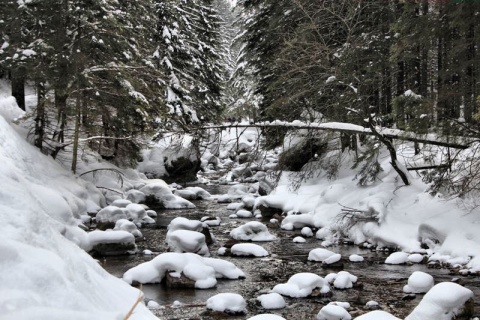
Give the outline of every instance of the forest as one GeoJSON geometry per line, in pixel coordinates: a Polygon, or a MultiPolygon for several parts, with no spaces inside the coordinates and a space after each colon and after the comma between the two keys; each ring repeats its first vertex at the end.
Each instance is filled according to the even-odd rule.
{"type": "Polygon", "coordinates": [[[480,219],[480,2],[475,0],[276,0],[5,0],[0,9],[0,163],[0,212],[0,252],[12,259],[0,267],[0,273],[16,275],[0,286],[0,313],[11,319],[61,319],[69,314],[75,319],[177,319],[183,311],[186,318],[216,319],[215,311],[225,312],[234,319],[290,319],[313,316],[320,320],[377,319],[478,319],[479,306],[480,238],[476,229],[480,219]],[[177,285],[183,290],[216,288],[220,295],[233,288],[248,299],[235,296],[205,297],[213,291],[166,298],[151,288],[160,281],[164,288],[177,285]],[[63,284],[51,283],[51,299],[40,294],[56,271],[63,284]],[[274,301],[251,303],[261,294],[277,294],[274,301]],[[86,311],[64,298],[62,290],[78,298],[86,311]],[[245,281],[229,288],[222,279],[245,281]],[[453,292],[447,304],[440,301],[444,292],[453,292]],[[17,270],[24,269],[33,281],[23,279],[17,270]],[[382,276],[393,289],[385,295],[382,276]],[[435,289],[446,282],[463,285],[435,289]],[[461,277],[460,281],[447,280],[447,273],[461,277]],[[357,291],[355,300],[344,289],[357,291]],[[257,263],[237,256],[257,257],[257,263]],[[22,225],[33,238],[23,237],[22,225]],[[30,309],[24,301],[36,301],[30,309]],[[241,219],[253,220],[239,226],[241,219]]]}

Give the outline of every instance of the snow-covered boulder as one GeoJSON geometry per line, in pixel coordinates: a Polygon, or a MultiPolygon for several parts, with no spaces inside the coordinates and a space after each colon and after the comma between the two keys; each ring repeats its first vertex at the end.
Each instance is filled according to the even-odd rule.
{"type": "Polygon", "coordinates": [[[336,253],[331,251],[327,249],[321,248],[317,248],[310,251],[308,256],[308,260],[311,261],[323,262],[330,257],[338,255],[336,253]]]}
{"type": "Polygon", "coordinates": [[[355,320],[401,320],[401,319],[394,316],[387,312],[380,310],[376,310],[367,313],[355,318],[355,320]]]}
{"type": "Polygon", "coordinates": [[[172,273],[183,274],[195,282],[194,287],[201,289],[210,288],[216,285],[216,278],[222,278],[235,279],[244,278],[245,274],[232,263],[224,260],[209,258],[202,258],[201,256],[191,253],[164,253],[156,257],[152,260],[141,264],[128,270],[122,277],[127,283],[131,284],[135,282],[140,283],[160,283],[165,277],[167,272],[172,273]]]}
{"type": "Polygon", "coordinates": [[[255,221],[250,221],[241,226],[237,227],[230,232],[230,236],[236,240],[249,241],[247,240],[256,241],[270,241],[275,240],[274,236],[270,234],[267,228],[263,223],[255,221]]]}
{"type": "Polygon", "coordinates": [[[310,227],[314,226],[313,217],[313,215],[309,214],[301,214],[295,215],[291,214],[293,215],[289,215],[283,219],[281,224],[281,228],[285,230],[289,230],[298,229],[306,227],[310,227]]]}
{"type": "Polygon", "coordinates": [[[280,309],[286,307],[286,303],[284,299],[280,294],[274,292],[272,293],[264,294],[257,297],[257,299],[261,304],[261,306],[265,309],[280,309]]]}
{"type": "Polygon", "coordinates": [[[135,240],[134,236],[130,232],[124,231],[111,231],[113,230],[107,231],[95,230],[89,233],[88,232],[88,237],[92,251],[97,254],[102,256],[119,255],[125,254],[134,253],[136,249],[135,240]]]}
{"type": "Polygon", "coordinates": [[[114,230],[121,230],[126,231],[130,233],[135,237],[138,238],[138,237],[142,237],[142,233],[138,230],[137,226],[132,222],[128,220],[124,219],[119,219],[121,220],[117,220],[115,224],[114,230]]]}
{"type": "Polygon", "coordinates": [[[413,263],[421,263],[425,260],[425,256],[421,254],[417,253],[414,253],[409,255],[407,261],[413,263]]]}
{"type": "Polygon", "coordinates": [[[127,211],[128,209],[128,219],[133,221],[134,223],[141,224],[151,224],[155,223],[155,220],[148,216],[145,209],[142,205],[134,203],[132,203],[126,206],[127,211]]]}
{"type": "Polygon", "coordinates": [[[245,256],[264,257],[269,255],[269,254],[264,248],[258,245],[250,243],[238,243],[240,244],[236,244],[231,247],[231,254],[234,256],[245,256]]]}
{"type": "Polygon", "coordinates": [[[337,274],[334,281],[333,282],[333,286],[338,289],[348,289],[353,287],[353,284],[357,282],[358,278],[355,276],[346,271],[341,271],[337,273],[337,274]]]}
{"type": "Polygon", "coordinates": [[[343,307],[336,305],[331,304],[324,306],[319,312],[316,317],[317,320],[351,320],[352,318],[350,314],[343,307]]]}
{"type": "Polygon", "coordinates": [[[189,201],[182,198],[173,194],[168,185],[164,181],[159,179],[155,179],[150,181],[150,182],[139,190],[146,195],[146,204],[157,204],[167,209],[176,209],[191,208],[195,208],[195,205],[189,201]]]}
{"type": "Polygon", "coordinates": [[[349,256],[349,261],[352,262],[363,262],[364,260],[365,259],[361,256],[356,254],[353,254],[349,256]]]}
{"type": "Polygon", "coordinates": [[[385,261],[385,264],[405,264],[408,260],[409,254],[405,252],[395,252],[391,254],[390,254],[385,261]]]}
{"type": "Polygon", "coordinates": [[[311,228],[309,227],[303,227],[301,231],[302,236],[307,237],[311,237],[313,236],[313,232],[311,228]]]}
{"type": "Polygon", "coordinates": [[[202,217],[200,221],[204,223],[205,224],[210,227],[211,226],[219,226],[221,223],[221,219],[218,217],[204,216],[206,217],[202,217]]]}
{"type": "Polygon", "coordinates": [[[280,316],[273,314],[260,314],[249,318],[246,320],[286,320],[286,319],[280,316]]]}
{"type": "Polygon", "coordinates": [[[429,274],[421,271],[414,271],[408,280],[408,284],[404,286],[403,291],[406,293],[424,293],[430,290],[434,285],[434,281],[433,277],[429,274]]]}
{"type": "Polygon", "coordinates": [[[204,226],[202,222],[198,220],[192,220],[182,217],[175,217],[170,223],[167,228],[169,233],[170,232],[178,230],[187,230],[200,232],[203,230],[204,226]]]}
{"type": "Polygon", "coordinates": [[[140,191],[135,189],[131,189],[126,192],[126,200],[128,200],[132,203],[141,203],[145,202],[146,197],[144,193],[140,191]]]}
{"type": "Polygon", "coordinates": [[[311,273],[298,273],[289,278],[288,283],[280,284],[276,285],[271,291],[282,295],[287,296],[294,298],[299,298],[306,297],[312,294],[312,291],[317,288],[320,289],[320,293],[326,293],[330,292],[330,288],[327,282],[321,277],[315,274],[311,273]]]}
{"type": "Polygon", "coordinates": [[[241,209],[235,212],[235,213],[237,217],[242,218],[251,218],[253,216],[252,212],[244,209],[241,209]]]}
{"type": "Polygon", "coordinates": [[[210,255],[205,239],[205,235],[201,233],[196,231],[186,230],[178,230],[174,231],[169,231],[166,237],[166,241],[170,250],[174,252],[190,252],[208,256],[210,255]]]}
{"type": "Polygon", "coordinates": [[[305,243],[306,241],[307,240],[302,237],[298,236],[296,237],[292,240],[294,243],[305,243]]]}
{"type": "Polygon", "coordinates": [[[221,293],[211,297],[207,299],[206,306],[208,310],[223,312],[229,314],[242,314],[246,313],[246,302],[242,296],[238,294],[234,293],[221,293]]]}
{"type": "Polygon", "coordinates": [[[120,208],[126,208],[129,204],[133,203],[129,200],[125,199],[116,199],[109,205],[114,206],[120,208]]]}
{"type": "Polygon", "coordinates": [[[426,319],[445,320],[451,320],[462,314],[467,317],[472,315],[473,303],[472,299],[474,295],[472,291],[458,284],[450,282],[443,282],[436,285],[429,290],[418,305],[405,320],[422,320],[426,319]],[[468,306],[468,301],[472,301],[471,306],[468,306]]]}
{"type": "Polygon", "coordinates": [[[212,195],[201,187],[187,187],[185,188],[180,190],[176,190],[175,189],[174,194],[188,200],[210,200],[212,199],[212,195]]]}
{"type": "Polygon", "coordinates": [[[97,228],[101,229],[105,229],[113,227],[118,220],[123,219],[128,219],[127,212],[116,206],[107,206],[99,211],[96,215],[97,227],[97,228]]]}

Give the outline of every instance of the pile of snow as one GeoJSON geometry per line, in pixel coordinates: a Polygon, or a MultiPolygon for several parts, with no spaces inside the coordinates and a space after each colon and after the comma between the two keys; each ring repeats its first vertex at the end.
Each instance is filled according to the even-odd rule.
{"type": "Polygon", "coordinates": [[[454,319],[457,315],[461,313],[466,302],[473,297],[473,292],[470,290],[458,284],[450,282],[442,282],[431,288],[425,295],[419,304],[405,320],[420,320],[425,319],[448,320],[454,319]]]}
{"type": "Polygon", "coordinates": [[[246,302],[242,296],[238,294],[234,293],[221,293],[207,299],[206,305],[207,309],[221,312],[238,314],[236,313],[246,313],[246,302]]]}
{"type": "Polygon", "coordinates": [[[300,214],[296,215],[292,214],[286,217],[282,221],[281,227],[282,229],[292,231],[290,230],[314,226],[313,217],[311,214],[300,214]]]}
{"type": "Polygon", "coordinates": [[[276,285],[271,291],[282,295],[291,297],[295,298],[299,298],[306,297],[310,295],[314,289],[319,288],[321,293],[327,293],[331,290],[327,282],[321,277],[315,274],[311,273],[298,273],[289,278],[288,283],[280,284],[276,285]]]}
{"type": "Polygon", "coordinates": [[[317,320],[350,320],[352,319],[349,313],[342,307],[337,305],[331,304],[324,306],[319,312],[316,317],[317,320]]]}
{"type": "Polygon", "coordinates": [[[423,255],[418,253],[414,253],[409,255],[407,261],[413,263],[420,263],[424,260],[424,256],[423,255]]]}
{"type": "Polygon", "coordinates": [[[201,256],[191,253],[175,253],[164,253],[156,257],[152,260],[141,264],[128,270],[123,276],[123,279],[130,284],[134,282],[144,283],[160,283],[167,272],[183,273],[188,278],[195,281],[195,287],[201,289],[214,287],[217,283],[216,278],[222,278],[235,279],[244,278],[245,274],[232,263],[227,261],[211,258],[202,258],[201,256]]]}
{"type": "Polygon", "coordinates": [[[408,284],[404,286],[403,291],[406,293],[424,293],[430,290],[434,285],[434,280],[432,276],[431,275],[421,271],[414,271],[408,280],[408,284]]]}
{"type": "Polygon", "coordinates": [[[269,294],[264,294],[257,297],[257,299],[261,304],[264,309],[280,309],[286,307],[286,303],[284,299],[280,294],[276,293],[267,293],[269,294]]]}
{"type": "Polygon", "coordinates": [[[182,253],[187,252],[195,253],[201,255],[209,256],[210,254],[208,247],[207,247],[205,235],[201,233],[196,231],[186,230],[177,230],[173,231],[169,231],[166,237],[166,241],[170,250],[170,251],[182,253]]]}
{"type": "Polygon", "coordinates": [[[237,256],[245,256],[264,257],[269,255],[269,253],[264,248],[258,245],[249,243],[238,243],[240,244],[236,244],[231,247],[231,251],[232,255],[237,256]]]}
{"type": "Polygon", "coordinates": [[[305,237],[313,237],[313,233],[312,229],[308,227],[304,227],[303,229],[302,227],[301,234],[305,237]]]}
{"type": "Polygon", "coordinates": [[[363,262],[364,260],[365,259],[361,256],[356,254],[353,254],[349,256],[349,261],[354,262],[363,262]]]}
{"type": "Polygon", "coordinates": [[[204,227],[204,223],[198,220],[192,220],[182,217],[177,217],[171,221],[167,228],[169,233],[170,232],[171,232],[179,230],[188,230],[192,231],[201,232],[202,231],[204,227]]]}
{"type": "Polygon", "coordinates": [[[119,244],[134,244],[135,240],[134,236],[129,232],[125,231],[111,231],[113,230],[107,231],[95,230],[87,234],[90,246],[93,247],[99,244],[110,244],[114,243],[119,244]]]}
{"type": "MultiPolygon", "coordinates": [[[[0,302],[2,319],[113,319],[124,318],[139,296],[139,291],[109,274],[89,255],[80,248],[88,249],[90,245],[87,234],[79,228],[80,218],[90,212],[94,212],[105,205],[105,198],[92,184],[74,176],[51,158],[44,155],[31,145],[2,116],[8,112],[10,119],[14,118],[13,111],[7,106],[13,102],[9,99],[0,99],[0,212],[2,212],[2,222],[0,226],[0,274],[5,275],[0,283],[0,302]]],[[[130,319],[156,319],[141,302],[130,319]]]]}
{"type": "Polygon", "coordinates": [[[331,283],[333,279],[333,286],[338,289],[348,289],[353,287],[353,284],[357,282],[358,278],[355,276],[346,271],[341,271],[336,274],[330,274],[328,277],[328,281],[331,283]]]}
{"type": "Polygon", "coordinates": [[[143,236],[141,232],[138,229],[136,225],[132,222],[128,220],[124,219],[119,219],[121,220],[117,220],[115,224],[114,230],[121,230],[126,231],[130,233],[135,237],[141,237],[143,236]]]}
{"type": "Polygon", "coordinates": [[[292,240],[294,243],[304,243],[307,241],[302,237],[298,236],[296,237],[292,240]]]}
{"type": "Polygon", "coordinates": [[[143,206],[135,203],[131,203],[129,200],[121,199],[117,199],[110,205],[102,209],[97,213],[96,217],[97,223],[104,223],[102,224],[110,223],[115,224],[118,220],[123,219],[129,220],[133,222],[138,225],[147,224],[151,224],[155,223],[155,220],[148,216],[143,206]]]}
{"type": "Polygon", "coordinates": [[[251,218],[253,216],[252,212],[244,209],[240,209],[235,212],[235,215],[240,218],[251,218]]]}
{"type": "Polygon", "coordinates": [[[248,240],[255,241],[270,241],[275,240],[275,236],[269,233],[268,229],[263,223],[255,221],[250,221],[241,226],[234,229],[229,233],[231,237],[237,240],[248,241],[248,240]]]}
{"type": "Polygon", "coordinates": [[[215,217],[205,216],[207,217],[202,217],[200,221],[201,221],[208,226],[219,226],[221,223],[221,219],[219,217],[215,217]]]}

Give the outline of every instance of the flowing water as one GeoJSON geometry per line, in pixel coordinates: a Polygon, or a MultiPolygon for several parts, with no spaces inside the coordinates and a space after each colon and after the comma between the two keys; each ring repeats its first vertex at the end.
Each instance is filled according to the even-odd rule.
{"type": "MultiPolygon", "coordinates": [[[[351,304],[350,314],[354,317],[366,312],[365,305],[370,300],[378,302],[382,309],[403,319],[419,303],[423,295],[409,296],[403,293],[402,289],[413,271],[423,271],[432,275],[437,283],[455,279],[475,292],[475,314],[480,317],[480,278],[453,274],[447,269],[428,268],[427,264],[401,265],[387,265],[383,263],[390,252],[373,251],[346,244],[334,246],[327,249],[342,254],[343,269],[358,277],[357,285],[353,289],[342,290],[332,289],[332,295],[327,297],[319,296],[301,299],[285,298],[288,307],[278,310],[264,310],[256,301],[256,297],[267,292],[277,284],[286,282],[291,275],[300,272],[313,272],[323,277],[332,272],[339,272],[338,268],[325,269],[318,263],[307,261],[309,251],[320,246],[320,241],[314,238],[308,238],[306,243],[293,243],[292,239],[299,235],[299,231],[285,231],[269,223],[269,231],[278,237],[276,241],[256,243],[265,248],[271,255],[265,258],[218,257],[217,251],[229,238],[229,231],[251,219],[231,219],[227,217],[233,212],[226,210],[226,204],[220,204],[213,201],[194,201],[197,209],[179,210],[158,210],[157,223],[155,227],[142,229],[144,240],[136,242],[140,253],[128,256],[107,257],[101,260],[105,269],[115,276],[121,277],[125,271],[145,261],[153,259],[156,255],[167,251],[165,240],[167,226],[172,219],[180,216],[192,219],[199,219],[205,216],[220,216],[223,222],[217,227],[210,227],[211,234],[216,238],[216,242],[209,246],[212,257],[228,260],[244,271],[247,277],[241,280],[219,280],[215,288],[204,290],[180,289],[168,289],[160,284],[144,285],[142,289],[147,300],[153,300],[166,308],[152,310],[161,319],[220,319],[225,317],[231,319],[245,319],[256,314],[265,313],[275,313],[287,319],[314,319],[319,310],[330,301],[345,301],[351,304]],[[247,301],[248,314],[241,316],[227,316],[206,311],[205,302],[210,297],[221,292],[234,292],[243,296],[247,301]],[[347,260],[351,254],[359,254],[365,258],[364,262],[354,263],[347,260]],[[141,253],[145,249],[153,251],[154,255],[148,256],[141,253]],[[179,307],[177,301],[184,305],[179,307]]],[[[201,185],[212,194],[225,194],[230,186],[212,185],[201,185]]]]}

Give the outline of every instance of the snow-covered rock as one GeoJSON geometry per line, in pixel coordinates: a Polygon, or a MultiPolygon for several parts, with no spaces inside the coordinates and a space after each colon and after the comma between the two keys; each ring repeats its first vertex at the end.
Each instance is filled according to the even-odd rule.
{"type": "Polygon", "coordinates": [[[414,254],[410,254],[407,259],[408,262],[415,263],[422,263],[420,262],[424,261],[424,256],[422,254],[416,253],[414,254]]]}
{"type": "Polygon", "coordinates": [[[250,243],[238,243],[240,244],[236,244],[231,247],[231,252],[233,256],[245,256],[264,257],[269,255],[269,253],[264,248],[258,245],[250,243]]]}
{"type": "Polygon", "coordinates": [[[120,208],[126,208],[129,204],[133,203],[129,200],[125,199],[116,199],[109,205],[114,206],[120,208]]]}
{"type": "Polygon", "coordinates": [[[408,284],[404,286],[403,291],[406,293],[424,293],[430,290],[434,285],[434,281],[433,277],[429,274],[421,271],[416,271],[412,273],[412,274],[408,279],[408,284]]]}
{"type": "Polygon", "coordinates": [[[401,320],[401,319],[394,316],[387,312],[380,310],[376,310],[367,313],[355,318],[355,320],[401,320]]]}
{"type": "Polygon", "coordinates": [[[238,216],[236,217],[243,218],[251,218],[253,216],[252,212],[244,209],[241,209],[237,211],[234,213],[238,216]]]}
{"type": "Polygon", "coordinates": [[[120,207],[114,206],[107,206],[99,211],[96,215],[96,220],[98,225],[99,224],[114,225],[116,221],[117,221],[121,219],[126,219],[128,218],[127,213],[126,211],[121,209],[120,207]]]}
{"type": "Polygon", "coordinates": [[[271,241],[276,239],[272,234],[270,234],[267,228],[263,223],[255,221],[250,221],[241,226],[237,227],[230,232],[231,237],[237,240],[248,241],[248,240],[255,241],[271,241]]]}
{"type": "Polygon", "coordinates": [[[126,200],[128,200],[132,203],[138,203],[136,204],[142,203],[145,201],[146,197],[144,193],[140,191],[135,189],[131,189],[126,192],[126,200]]]}
{"type": "Polygon", "coordinates": [[[274,292],[272,293],[264,294],[257,297],[257,299],[261,304],[264,309],[280,309],[285,307],[286,303],[284,299],[280,294],[274,292]]]}
{"type": "Polygon", "coordinates": [[[195,287],[201,289],[214,287],[216,284],[216,278],[220,278],[237,279],[245,277],[245,274],[232,263],[224,260],[209,258],[202,258],[201,256],[191,253],[176,253],[171,252],[164,253],[156,257],[152,260],[141,264],[135,267],[130,269],[123,275],[123,279],[130,284],[134,282],[143,283],[160,283],[165,276],[167,272],[174,272],[179,274],[183,273],[187,277],[195,281],[195,287]]]}
{"type": "Polygon", "coordinates": [[[365,259],[361,256],[356,254],[353,254],[349,256],[349,261],[354,262],[363,262],[364,260],[365,259]]]}
{"type": "Polygon", "coordinates": [[[407,262],[408,260],[409,254],[405,252],[395,252],[391,254],[390,254],[385,261],[385,264],[403,264],[407,262]]]}
{"type": "Polygon", "coordinates": [[[209,298],[206,303],[206,307],[210,310],[234,314],[241,314],[246,313],[246,302],[242,296],[238,294],[234,293],[220,293],[209,298]]]}
{"type": "Polygon", "coordinates": [[[186,230],[177,230],[173,231],[169,231],[166,237],[166,241],[170,250],[174,252],[188,252],[209,256],[210,254],[206,242],[205,235],[201,233],[196,231],[186,230]]]}
{"type": "Polygon", "coordinates": [[[319,312],[316,317],[317,320],[350,320],[352,319],[350,314],[343,307],[331,304],[324,306],[319,312]]]}
{"type": "Polygon", "coordinates": [[[314,289],[319,288],[321,293],[327,293],[331,290],[327,282],[321,277],[315,274],[311,273],[298,273],[289,278],[288,283],[280,284],[276,285],[271,291],[282,295],[291,297],[295,298],[299,298],[306,297],[310,295],[314,289]]]}
{"type": "Polygon", "coordinates": [[[289,215],[283,219],[281,224],[281,228],[285,230],[290,230],[297,229],[305,227],[309,227],[314,226],[313,220],[313,216],[310,214],[301,214],[297,215],[289,215]]]}
{"type": "Polygon", "coordinates": [[[454,318],[465,310],[465,304],[469,299],[473,298],[473,292],[470,290],[458,284],[450,282],[443,282],[436,285],[429,290],[418,305],[405,320],[422,320],[426,319],[445,320],[450,320],[454,318]]]}
{"type": "Polygon", "coordinates": [[[198,187],[186,187],[186,188],[179,190],[175,190],[174,194],[188,200],[210,200],[212,199],[212,195],[207,191],[202,188],[198,187]]]}
{"type": "Polygon", "coordinates": [[[115,224],[114,230],[121,230],[126,231],[130,233],[135,237],[142,237],[142,233],[138,230],[137,226],[132,222],[128,220],[124,219],[119,219],[121,220],[117,220],[115,224]]]}
{"type": "Polygon", "coordinates": [[[306,227],[302,228],[301,232],[302,236],[307,237],[311,237],[313,236],[313,232],[311,228],[309,227],[306,227]]]}
{"type": "Polygon", "coordinates": [[[314,249],[309,252],[308,259],[310,261],[314,261],[323,262],[330,257],[337,255],[336,253],[331,251],[327,249],[321,248],[317,248],[315,249],[314,249]]]}
{"type": "Polygon", "coordinates": [[[221,219],[219,217],[215,217],[205,216],[206,217],[202,217],[200,221],[207,225],[208,226],[219,226],[221,223],[221,219]]]}
{"type": "Polygon", "coordinates": [[[198,220],[192,220],[182,217],[175,217],[170,223],[167,228],[169,233],[170,232],[171,232],[179,230],[187,230],[200,232],[202,231],[204,227],[203,222],[202,222],[198,220]]]}
{"type": "Polygon", "coordinates": [[[246,320],[286,320],[286,319],[280,316],[272,314],[260,314],[249,318],[246,320]]]}
{"type": "Polygon", "coordinates": [[[149,202],[157,203],[167,209],[195,208],[195,205],[189,201],[182,198],[173,194],[170,189],[168,185],[162,180],[158,179],[151,179],[149,183],[142,187],[139,191],[143,192],[146,196],[146,201],[149,202]]]}
{"type": "Polygon", "coordinates": [[[355,276],[346,271],[341,271],[337,273],[337,274],[334,281],[333,282],[333,286],[338,289],[345,289],[352,288],[354,283],[359,279],[355,276]]]}
{"type": "Polygon", "coordinates": [[[302,237],[298,236],[296,237],[292,240],[294,243],[305,243],[306,241],[307,240],[302,237]]]}

